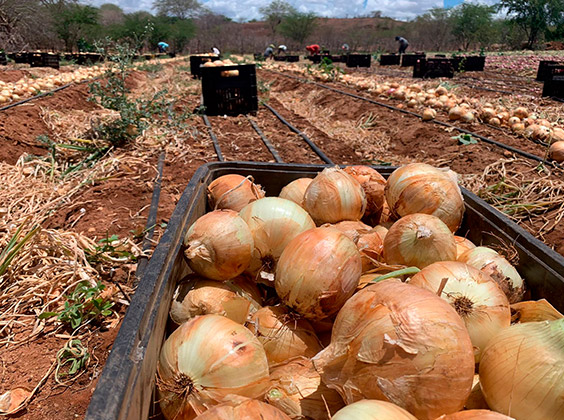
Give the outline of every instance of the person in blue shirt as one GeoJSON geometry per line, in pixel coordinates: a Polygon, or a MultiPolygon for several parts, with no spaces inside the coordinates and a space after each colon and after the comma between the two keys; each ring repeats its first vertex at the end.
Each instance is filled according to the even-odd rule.
{"type": "Polygon", "coordinates": [[[266,49],[264,53],[264,58],[266,59],[270,58],[273,59],[274,57],[274,50],[275,46],[272,44],[270,44],[266,49]]]}
{"type": "Polygon", "coordinates": [[[399,42],[399,54],[404,54],[406,50],[409,45],[408,41],[404,38],[396,35],[395,40],[399,42]]]}
{"type": "Polygon", "coordinates": [[[169,48],[169,44],[168,44],[164,42],[159,42],[158,44],[158,48],[160,53],[165,53],[168,48],[169,48]]]}

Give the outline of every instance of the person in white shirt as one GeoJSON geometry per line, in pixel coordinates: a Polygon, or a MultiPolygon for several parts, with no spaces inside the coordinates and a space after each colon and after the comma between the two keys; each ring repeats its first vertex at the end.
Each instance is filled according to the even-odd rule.
{"type": "Polygon", "coordinates": [[[211,48],[212,52],[215,54],[219,56],[220,54],[220,50],[216,47],[215,46],[211,48]]]}
{"type": "Polygon", "coordinates": [[[287,46],[283,45],[279,45],[278,48],[278,55],[285,54],[287,51],[287,46]]]}

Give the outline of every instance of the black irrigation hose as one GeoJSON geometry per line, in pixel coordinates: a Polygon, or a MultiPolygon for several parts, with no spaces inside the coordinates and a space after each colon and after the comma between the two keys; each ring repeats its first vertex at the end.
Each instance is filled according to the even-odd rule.
{"type": "Polygon", "coordinates": [[[276,162],[279,163],[285,163],[279,155],[275,148],[272,144],[260,129],[256,123],[249,117],[247,115],[247,118],[254,129],[261,138],[263,142],[273,156],[276,162]]]}
{"type": "MultiPolygon", "coordinates": [[[[513,147],[488,138],[484,136],[439,120],[432,120],[433,123],[456,130],[462,133],[471,135],[485,142],[512,152],[527,158],[550,165],[550,166],[560,168],[560,165],[546,160],[540,157],[513,147]]],[[[358,95],[347,92],[316,82],[294,76],[287,75],[279,72],[273,71],[273,72],[289,78],[307,82],[323,88],[332,91],[361,100],[389,109],[422,119],[421,115],[414,112],[399,108],[386,104],[358,95]]]]}
{"type": "Polygon", "coordinates": [[[208,132],[212,140],[214,148],[218,158],[218,161],[224,161],[224,160],[219,143],[217,138],[213,132],[212,127],[206,115],[202,115],[202,117],[208,129],[208,132]]]}
{"type": "Polygon", "coordinates": [[[335,164],[330,158],[326,156],[320,148],[316,146],[314,142],[310,139],[302,132],[298,129],[285,120],[277,111],[267,104],[263,103],[264,106],[268,109],[284,124],[294,132],[304,139],[304,140],[317,155],[326,163],[331,164],[335,164]]]}

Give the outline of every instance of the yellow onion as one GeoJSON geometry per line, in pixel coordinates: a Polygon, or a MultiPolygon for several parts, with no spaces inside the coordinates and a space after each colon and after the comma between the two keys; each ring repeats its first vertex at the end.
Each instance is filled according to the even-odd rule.
{"type": "Polygon", "coordinates": [[[172,302],[170,312],[171,319],[177,324],[181,324],[198,315],[216,314],[228,317],[234,321],[242,324],[246,322],[249,316],[261,308],[262,297],[259,290],[254,282],[242,276],[223,282],[219,282],[203,278],[196,275],[189,275],[181,281],[176,290],[172,302]]]}
{"type": "Polygon", "coordinates": [[[425,108],[422,114],[422,119],[425,121],[434,120],[432,119],[436,118],[436,112],[434,109],[430,108],[425,108]]]}
{"type": "MultiPolygon", "coordinates": [[[[280,410],[266,403],[251,399],[236,399],[226,402],[211,409],[198,416],[195,420],[289,420],[290,418],[280,410]]],[[[177,420],[184,420],[179,418],[177,420]]]]}
{"type": "Polygon", "coordinates": [[[345,405],[338,393],[324,385],[318,373],[309,359],[303,358],[298,358],[273,369],[270,376],[271,386],[265,395],[265,400],[270,404],[278,408],[293,419],[309,418],[314,419],[323,419],[327,417],[328,412],[334,413],[345,405]]]}
{"type": "Polygon", "coordinates": [[[519,122],[511,125],[510,126],[512,130],[512,131],[517,132],[521,132],[525,130],[525,126],[524,124],[519,122]]]}
{"type": "Polygon", "coordinates": [[[300,178],[291,182],[284,187],[282,189],[278,197],[290,200],[296,203],[301,206],[303,205],[303,201],[305,192],[307,188],[312,181],[312,178],[300,178]]]}
{"type": "Polygon", "coordinates": [[[457,250],[457,258],[463,254],[465,252],[470,249],[472,249],[476,247],[476,245],[474,244],[469,240],[467,238],[455,235],[454,237],[455,239],[457,250]]]}
{"type": "Polygon", "coordinates": [[[315,227],[313,220],[307,212],[295,202],[277,197],[267,197],[253,202],[244,207],[240,212],[240,216],[249,227],[253,238],[254,246],[252,257],[248,271],[255,276],[256,280],[272,281],[277,262],[284,249],[290,241],[300,233],[315,227]]]}
{"type": "Polygon", "coordinates": [[[512,323],[538,322],[539,321],[550,321],[564,318],[564,316],[545,299],[541,299],[537,301],[528,301],[518,302],[511,305],[512,317],[512,323]]]}
{"type": "Polygon", "coordinates": [[[385,191],[386,199],[392,213],[400,217],[410,214],[417,213],[431,214],[439,218],[455,233],[461,223],[464,212],[464,204],[462,195],[456,180],[456,175],[453,171],[436,168],[420,162],[406,165],[395,170],[388,179],[385,191]]]}
{"type": "Polygon", "coordinates": [[[478,410],[468,410],[446,415],[440,416],[435,420],[513,420],[512,418],[496,412],[483,409],[478,410]]]}
{"type": "Polygon", "coordinates": [[[564,141],[564,130],[561,128],[557,127],[553,127],[552,130],[552,140],[556,142],[560,141],[564,141]]]}
{"type": "Polygon", "coordinates": [[[482,119],[487,122],[491,120],[491,119],[495,117],[496,113],[494,109],[486,107],[487,108],[482,109],[481,116],[482,119]]]}
{"type": "Polygon", "coordinates": [[[469,250],[460,256],[457,260],[472,266],[482,271],[491,276],[493,280],[497,282],[508,298],[510,303],[521,301],[525,291],[525,285],[523,280],[515,268],[502,256],[492,249],[480,246],[469,250]]]}
{"type": "Polygon", "coordinates": [[[431,420],[440,415],[460,411],[470,393],[474,372],[474,359],[471,341],[463,321],[449,304],[429,291],[394,279],[388,279],[364,288],[348,300],[337,316],[332,333],[331,344],[312,359],[326,385],[337,390],[348,404],[363,399],[377,399],[391,402],[405,409],[421,420],[431,420]]]}
{"type": "Polygon", "coordinates": [[[472,389],[471,393],[464,406],[464,410],[483,409],[489,409],[481,390],[479,379],[479,375],[475,373],[474,377],[472,389]]]}
{"type": "Polygon", "coordinates": [[[260,185],[255,184],[249,179],[237,174],[230,174],[222,176],[211,182],[208,188],[208,201],[212,209],[230,209],[238,212],[245,206],[250,203],[265,196],[265,194],[260,185]]]}
{"type": "Polygon", "coordinates": [[[366,199],[364,191],[359,182],[351,176],[337,167],[326,168],[314,178],[308,187],[304,196],[304,207],[318,225],[325,223],[335,223],[345,220],[360,220],[365,212],[366,206],[366,199]]]}
{"type": "Polygon", "coordinates": [[[501,124],[500,118],[494,117],[489,120],[489,124],[493,125],[491,126],[499,127],[501,124]]]}
{"type": "Polygon", "coordinates": [[[474,349],[476,364],[480,361],[481,353],[493,336],[503,329],[509,327],[511,320],[511,313],[508,300],[503,292],[490,276],[475,268],[463,263],[451,261],[437,262],[426,267],[412,277],[409,283],[429,290],[447,301],[463,319],[469,333],[474,349]]]}
{"type": "Polygon", "coordinates": [[[564,162],[564,141],[556,141],[550,145],[549,152],[549,158],[559,163],[560,163],[564,162]]]}
{"type": "Polygon", "coordinates": [[[513,115],[521,119],[524,119],[528,117],[529,115],[529,113],[526,108],[522,107],[519,107],[513,110],[513,115]]]}
{"type": "Polygon", "coordinates": [[[512,126],[516,124],[521,123],[521,122],[520,118],[519,118],[515,116],[509,118],[508,123],[509,126],[512,126]]]}
{"type": "Polygon", "coordinates": [[[383,242],[388,232],[388,228],[387,228],[382,225],[378,225],[373,228],[380,236],[383,242]]]}
{"type": "Polygon", "coordinates": [[[348,405],[340,410],[333,416],[332,415],[331,420],[417,420],[417,418],[412,415],[407,411],[400,407],[390,402],[375,400],[369,400],[367,399],[348,405]]]}
{"type": "Polygon", "coordinates": [[[167,420],[178,419],[191,419],[210,407],[229,400],[231,394],[254,398],[262,396],[267,389],[269,375],[268,364],[264,350],[257,338],[245,327],[225,317],[217,315],[204,315],[192,319],[182,325],[171,334],[162,347],[159,360],[157,385],[159,393],[158,398],[162,412],[167,420]]]}
{"type": "Polygon", "coordinates": [[[283,252],[277,267],[275,279],[275,286],[277,294],[284,303],[308,319],[320,320],[337,312],[345,302],[354,292],[358,284],[362,269],[361,256],[354,242],[338,230],[330,228],[314,228],[302,233],[294,238],[287,246],[283,252]]]}
{"type": "Polygon", "coordinates": [[[322,347],[311,324],[306,319],[301,319],[296,314],[292,313],[286,308],[282,306],[267,306],[254,313],[246,326],[256,335],[263,346],[269,363],[271,365],[283,362],[289,359],[300,356],[311,357],[318,353],[322,347]]]}
{"type": "Polygon", "coordinates": [[[454,236],[447,226],[437,217],[425,214],[416,213],[403,217],[390,228],[384,240],[383,248],[385,261],[389,264],[396,264],[414,266],[421,268],[438,261],[452,261],[456,259],[456,244],[454,236]]]}
{"type": "Polygon", "coordinates": [[[453,106],[449,111],[449,120],[459,120],[464,117],[465,112],[464,108],[457,106],[453,106]]]}
{"type": "Polygon", "coordinates": [[[564,418],[564,319],[559,320],[516,324],[502,331],[492,339],[484,351],[480,365],[480,382],[484,396],[490,408],[498,412],[514,417],[519,420],[558,420],[564,418]]]}
{"type": "Polygon", "coordinates": [[[384,190],[386,183],[385,178],[376,170],[368,166],[359,165],[357,166],[349,166],[344,168],[344,171],[357,180],[361,185],[365,193],[367,205],[364,215],[365,220],[372,225],[376,225],[379,223],[382,212],[385,199],[384,194],[384,190]]]}
{"type": "Polygon", "coordinates": [[[191,269],[201,275],[214,280],[227,280],[237,276],[247,269],[251,261],[251,257],[254,247],[253,237],[248,225],[236,212],[229,210],[217,210],[208,213],[196,220],[189,229],[184,239],[185,250],[184,254],[191,269]]]}

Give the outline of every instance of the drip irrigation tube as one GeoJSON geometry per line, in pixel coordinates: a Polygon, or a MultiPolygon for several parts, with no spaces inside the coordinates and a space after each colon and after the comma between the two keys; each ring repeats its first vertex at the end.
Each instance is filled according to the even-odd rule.
{"type": "Polygon", "coordinates": [[[285,163],[279,155],[275,148],[272,144],[260,129],[253,119],[247,116],[247,118],[254,129],[261,138],[263,142],[273,156],[276,162],[279,163],[285,163]]]}
{"type": "Polygon", "coordinates": [[[218,161],[224,161],[224,160],[219,143],[217,138],[213,132],[212,127],[206,115],[202,115],[202,117],[208,129],[208,132],[212,140],[214,148],[218,158],[218,161]]]}
{"type": "Polygon", "coordinates": [[[263,103],[264,106],[268,109],[284,124],[294,132],[303,138],[304,140],[310,147],[325,163],[334,164],[334,163],[330,158],[326,156],[320,148],[316,146],[314,142],[310,139],[302,132],[298,129],[285,120],[277,111],[267,104],[263,103]]]}

